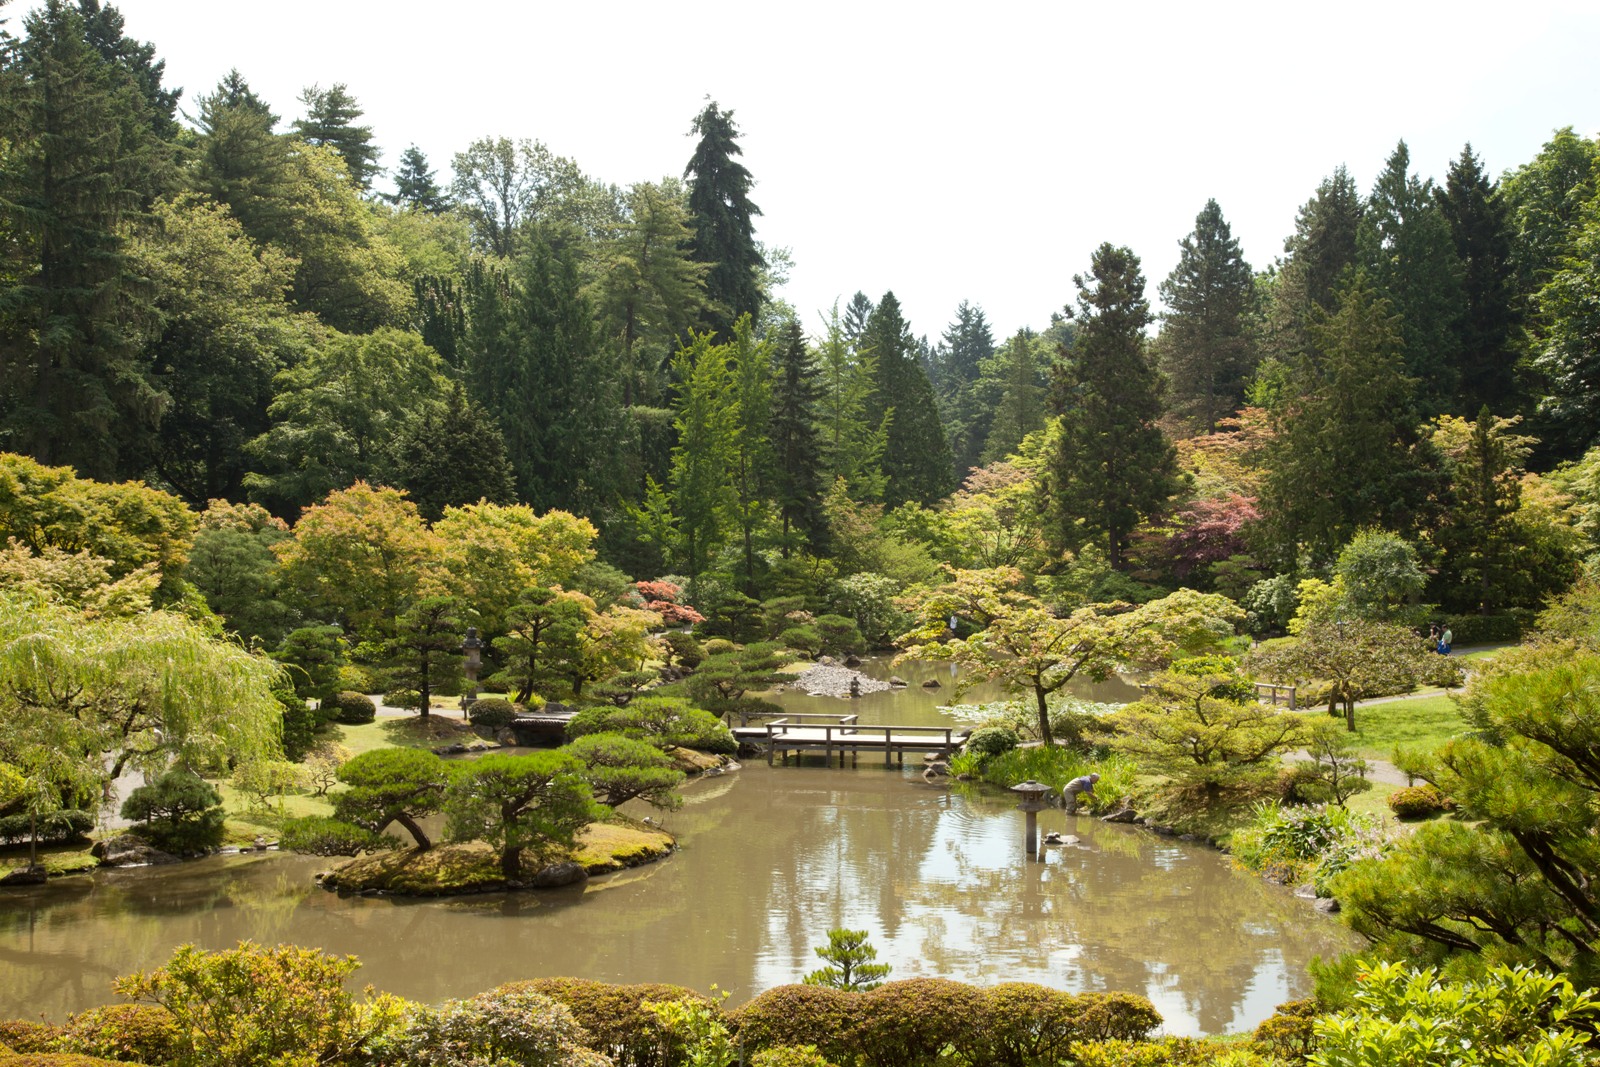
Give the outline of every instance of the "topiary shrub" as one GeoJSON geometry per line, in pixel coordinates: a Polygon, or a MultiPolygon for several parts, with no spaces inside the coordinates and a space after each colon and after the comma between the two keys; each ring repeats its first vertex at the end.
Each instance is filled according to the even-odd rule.
{"type": "Polygon", "coordinates": [[[813,624],[822,641],[822,653],[832,655],[843,655],[863,653],[867,650],[867,644],[855,619],[835,614],[826,614],[817,617],[813,624]]]}
{"type": "Polygon", "coordinates": [[[720,754],[732,754],[737,751],[737,744],[727,726],[708,712],[692,706],[682,698],[656,697],[640,697],[625,707],[598,706],[581,710],[567,724],[567,737],[573,739],[595,733],[613,732],[650,743],[661,749],[683,747],[720,754]]]}
{"type": "Polygon", "coordinates": [[[468,710],[470,720],[473,725],[495,730],[501,729],[507,726],[514,720],[517,713],[515,705],[503,698],[495,697],[479,698],[471,704],[468,710]]]}
{"type": "Polygon", "coordinates": [[[178,855],[210,852],[220,846],[224,832],[224,814],[219,793],[212,785],[186,769],[178,768],[166,773],[155,782],[133,789],[120,809],[121,817],[137,822],[132,831],[158,848],[178,855]]]}
{"type": "Polygon", "coordinates": [[[1316,1000],[1309,998],[1284,1003],[1277,1006],[1275,1014],[1258,1025],[1252,1035],[1252,1046],[1258,1054],[1284,1063],[1303,1063],[1316,1048],[1314,1024],[1319,1012],[1316,1000]]]}
{"type": "Polygon", "coordinates": [[[566,1006],[587,1033],[586,1047],[609,1057],[615,1067],[675,1067],[683,1062],[685,1052],[682,1041],[670,1035],[656,1015],[642,1008],[645,1002],[696,1001],[715,1006],[713,1001],[684,987],[656,983],[614,984],[575,978],[547,978],[507,984],[499,990],[526,990],[546,996],[566,1006]]]}
{"type": "Polygon", "coordinates": [[[1086,1037],[1093,1040],[1144,1040],[1162,1024],[1162,1017],[1146,997],[1127,993],[1085,993],[1077,995],[1083,1010],[1078,1023],[1086,1037]]]}
{"type": "Polygon", "coordinates": [[[439,1008],[418,1008],[395,1044],[396,1059],[409,1067],[479,1067],[514,1064],[518,1067],[610,1067],[609,1059],[587,1047],[589,1037],[566,1006],[549,997],[524,988],[504,986],[465,1000],[449,1001],[439,1008]]]}
{"type": "Polygon", "coordinates": [[[1397,789],[1388,799],[1388,805],[1399,819],[1419,819],[1426,818],[1454,809],[1454,804],[1434,786],[1426,784],[1397,789]]]}
{"type": "Polygon", "coordinates": [[[368,697],[358,692],[346,690],[338,693],[332,703],[331,721],[346,725],[362,725],[376,721],[376,704],[368,697]]]}
{"type": "Polygon", "coordinates": [[[279,844],[282,849],[302,854],[330,857],[350,857],[365,852],[393,851],[402,847],[400,840],[392,835],[374,833],[362,827],[334,818],[323,816],[311,816],[286,822],[280,833],[279,844]]]}
{"type": "Polygon", "coordinates": [[[839,1063],[854,1063],[857,1048],[850,1036],[857,1022],[857,1010],[866,994],[849,993],[825,987],[797,984],[776,987],[766,991],[729,1014],[731,1027],[747,1054],[770,1048],[813,1045],[826,1059],[839,1063]]]}
{"type": "Polygon", "coordinates": [[[736,651],[738,647],[734,642],[721,637],[711,637],[700,643],[705,656],[720,655],[736,651]]]}
{"type": "Polygon", "coordinates": [[[159,1005],[141,1004],[119,1004],[97,1008],[69,1017],[65,1033],[60,1042],[60,1050],[94,1057],[145,1064],[166,1064],[175,1058],[179,1047],[179,1029],[171,1013],[159,1005]]]}
{"type": "Polygon", "coordinates": [[[965,1050],[972,1061],[1004,1067],[1030,1067],[1035,1064],[1053,1064],[1068,1061],[1070,1048],[1076,1042],[1100,1035],[1109,1029],[1121,1029],[1125,1036],[1143,1036],[1159,1022],[1159,1016],[1141,1014],[1120,1024],[1107,1019],[1108,1007],[1093,994],[1076,995],[1030,983],[1005,983],[983,991],[983,1007],[972,1045],[965,1050]],[[1157,1021],[1144,1026],[1152,1016],[1157,1021]]]}
{"type": "Polygon", "coordinates": [[[0,1043],[18,1054],[44,1053],[54,1051],[66,1032],[63,1028],[45,1023],[22,1020],[0,1021],[0,1043]]]}
{"type": "Polygon", "coordinates": [[[939,978],[915,978],[885,984],[861,995],[851,1036],[852,1043],[874,1067],[931,1067],[942,1062],[941,1054],[947,1046],[968,1050],[981,1041],[984,991],[960,982],[939,978]]]}
{"type": "Polygon", "coordinates": [[[701,642],[691,634],[683,631],[670,631],[663,635],[663,641],[667,651],[668,665],[675,664],[691,671],[706,658],[707,653],[701,642]]]}
{"type": "Polygon", "coordinates": [[[422,697],[420,691],[413,689],[394,689],[383,694],[383,704],[390,707],[413,710],[421,709],[422,697]]]}
{"type": "Polygon", "coordinates": [[[786,647],[814,657],[820,653],[823,643],[818,631],[812,626],[800,625],[787,628],[780,633],[777,639],[779,643],[786,647]]]}
{"type": "Polygon", "coordinates": [[[1000,726],[990,726],[977,729],[969,736],[966,749],[983,760],[1003,754],[1017,747],[1019,743],[1019,739],[1015,731],[1008,727],[1000,726]]]}

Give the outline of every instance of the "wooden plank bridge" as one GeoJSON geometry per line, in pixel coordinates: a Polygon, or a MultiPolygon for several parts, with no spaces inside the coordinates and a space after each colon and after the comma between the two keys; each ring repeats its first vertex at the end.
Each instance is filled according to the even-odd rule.
{"type": "Polygon", "coordinates": [[[945,726],[935,727],[868,725],[859,723],[858,716],[792,713],[756,726],[740,726],[732,731],[737,740],[754,744],[765,749],[769,766],[779,759],[786,765],[791,752],[798,763],[802,754],[821,752],[830,767],[837,751],[841,768],[847,756],[855,767],[862,752],[882,752],[885,766],[904,765],[905,752],[951,755],[965,742],[970,730],[945,726]]]}

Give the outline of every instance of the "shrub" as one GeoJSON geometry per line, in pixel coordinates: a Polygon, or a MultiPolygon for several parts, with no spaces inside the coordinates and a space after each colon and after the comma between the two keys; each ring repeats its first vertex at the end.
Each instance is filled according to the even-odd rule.
{"type": "Polygon", "coordinates": [[[437,1009],[424,1007],[415,1012],[395,1046],[398,1061],[410,1067],[477,1067],[509,1065],[520,1067],[608,1067],[606,1058],[586,1047],[588,1036],[566,1006],[547,996],[515,986],[504,986],[465,1000],[449,1001],[437,1009]]]}
{"type": "Polygon", "coordinates": [[[1451,630],[1454,645],[1462,645],[1496,643],[1514,643],[1520,640],[1522,631],[1522,620],[1515,614],[1493,615],[1452,615],[1444,618],[1443,625],[1451,630]]]}
{"type": "Polygon", "coordinates": [[[70,1017],[60,1044],[61,1050],[106,1059],[146,1064],[166,1064],[176,1056],[179,1038],[178,1025],[169,1011],[157,1005],[139,1004],[120,1004],[96,1008],[70,1017]]]}
{"type": "Polygon", "coordinates": [[[747,1054],[767,1048],[812,1045],[829,1060],[840,1063],[854,1063],[857,1047],[849,1035],[856,1022],[856,1010],[865,994],[854,994],[824,987],[795,984],[776,987],[762,993],[731,1013],[730,1022],[747,1054]]]}
{"type": "MultiPolygon", "coordinates": [[[[1218,1061],[1220,1049],[1216,1045],[1192,1038],[1168,1037],[1156,1041],[1117,1039],[1083,1042],[1074,1045],[1071,1052],[1077,1067],[1167,1067],[1171,1065],[1210,1064],[1218,1061]]],[[[1248,1050],[1227,1053],[1227,1063],[1237,1065],[1259,1062],[1248,1050]]]]}
{"type": "Polygon", "coordinates": [[[1272,1057],[1281,1062],[1303,1063],[1315,1049],[1314,1022],[1319,1013],[1315,999],[1308,998],[1284,1003],[1277,1006],[1275,1014],[1258,1025],[1252,1035],[1252,1045],[1261,1056],[1272,1057]]]}
{"type": "Polygon", "coordinates": [[[600,706],[585,709],[577,713],[567,725],[569,740],[595,733],[613,732],[648,742],[663,750],[674,747],[686,747],[714,753],[731,754],[737,751],[737,744],[728,728],[709,712],[693,707],[683,698],[641,697],[624,707],[600,706]]]}
{"type": "Polygon", "coordinates": [[[370,698],[358,692],[346,690],[338,693],[332,703],[332,721],[347,725],[361,725],[376,721],[376,706],[370,698]]]}
{"type": "Polygon", "coordinates": [[[738,647],[734,642],[721,637],[714,637],[701,642],[701,647],[705,656],[720,655],[736,651],[738,647]]]}
{"type": "Polygon", "coordinates": [[[350,691],[359,694],[372,692],[382,688],[369,668],[345,663],[338,668],[338,686],[341,691],[350,691]]]}
{"type": "Polygon", "coordinates": [[[140,786],[131,791],[121,808],[121,817],[140,823],[133,831],[160,849],[177,854],[206,853],[220,846],[224,833],[224,814],[219,793],[212,785],[186,769],[178,768],[169,771],[155,782],[140,786]]]}
{"type": "Polygon", "coordinates": [[[750,1060],[750,1067],[832,1067],[829,1061],[817,1049],[815,1045],[802,1045],[800,1046],[777,1046],[759,1051],[750,1060]]]}
{"type": "Polygon", "coordinates": [[[1162,1023],[1162,1018],[1148,999],[1137,994],[1121,993],[1086,993],[1077,995],[1084,1007],[1079,1023],[1087,1037],[1096,1040],[1136,1040],[1145,1038],[1162,1023]]]}
{"type": "Polygon", "coordinates": [[[1425,784],[1396,790],[1388,799],[1388,805],[1399,819],[1418,819],[1427,818],[1453,809],[1453,803],[1434,786],[1425,784]]]}
{"type": "Polygon", "coordinates": [[[669,631],[663,638],[669,664],[674,663],[691,670],[704,660],[707,654],[703,646],[692,634],[681,631],[669,631]]]}
{"type": "Polygon", "coordinates": [[[823,646],[822,638],[815,627],[807,625],[788,627],[778,635],[777,641],[786,647],[814,657],[820,653],[823,646]]]}
{"type": "Polygon", "coordinates": [[[1003,983],[985,991],[982,1020],[970,1051],[972,1061],[1003,1067],[1031,1067],[1035,1064],[1053,1064],[1065,1061],[1071,1044],[1083,1038],[1080,1018],[1086,1007],[1080,998],[1068,993],[1031,983],[1003,983]]]}
{"type": "Polygon", "coordinates": [[[496,730],[506,727],[513,721],[516,715],[515,705],[503,698],[489,697],[475,700],[468,709],[470,720],[473,725],[496,730]]]}
{"type": "MultiPolygon", "coordinates": [[[[386,706],[403,709],[416,710],[421,709],[422,697],[419,690],[402,688],[391,690],[383,694],[383,702],[386,706]]],[[[439,692],[436,687],[433,692],[439,692]]]]}
{"type": "Polygon", "coordinates": [[[855,619],[836,614],[825,614],[817,617],[813,624],[822,642],[821,653],[833,655],[858,654],[866,651],[868,646],[855,619]]]}
{"type": "Polygon", "coordinates": [[[943,978],[917,978],[887,983],[861,995],[851,1038],[866,1062],[878,1067],[931,1067],[941,1061],[941,1053],[948,1045],[967,1049],[976,1042],[981,1025],[983,992],[975,987],[943,978]]]}
{"type": "Polygon", "coordinates": [[[60,1052],[38,1052],[15,1055],[4,1059],[5,1067],[127,1067],[125,1062],[74,1053],[60,1052]]]}
{"type": "Polygon", "coordinates": [[[45,1053],[55,1050],[66,1032],[63,1028],[46,1023],[21,1020],[0,1021],[0,1044],[19,1054],[45,1053]]]}
{"type": "Polygon", "coordinates": [[[711,1004],[711,1000],[683,987],[653,983],[622,985],[572,978],[547,978],[507,984],[499,990],[525,990],[546,996],[566,1006],[587,1034],[585,1047],[609,1057],[616,1067],[672,1067],[682,1061],[683,1043],[670,1035],[656,1015],[643,1009],[643,1003],[698,1000],[711,1004]]]}
{"type": "Polygon", "coordinates": [[[1019,742],[1017,734],[1008,727],[999,726],[978,728],[968,737],[966,749],[983,760],[1001,755],[1016,748],[1019,742]]]}
{"type": "Polygon", "coordinates": [[[401,847],[401,842],[393,835],[377,834],[348,822],[325,816],[313,816],[290,821],[284,825],[280,835],[280,847],[291,852],[329,857],[340,856],[354,856],[362,852],[392,851],[401,847]]]}
{"type": "Polygon", "coordinates": [[[95,817],[91,813],[75,809],[64,809],[39,815],[36,820],[25,813],[0,817],[0,843],[11,844],[26,841],[36,833],[39,844],[68,842],[85,837],[95,827],[95,817]]]}
{"type": "Polygon", "coordinates": [[[355,959],[292,946],[265,948],[248,941],[230,950],[207,952],[188,944],[179,948],[165,967],[116,979],[112,987],[122,996],[161,1004],[172,1014],[179,1034],[171,1063],[179,1067],[274,1067],[292,1064],[352,1062],[363,1045],[388,1020],[351,996],[343,983],[360,965],[355,959]]]}

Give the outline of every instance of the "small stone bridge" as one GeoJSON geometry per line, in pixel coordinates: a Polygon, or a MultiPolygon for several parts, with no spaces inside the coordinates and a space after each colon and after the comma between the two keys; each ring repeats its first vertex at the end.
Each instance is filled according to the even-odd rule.
{"type": "Polygon", "coordinates": [[[832,766],[834,753],[838,752],[840,767],[848,756],[852,766],[857,765],[861,752],[882,753],[885,766],[903,765],[905,752],[934,753],[947,757],[959,749],[971,731],[947,726],[934,727],[874,725],[860,724],[856,715],[832,715],[791,713],[756,726],[735,727],[732,732],[737,740],[765,750],[769,766],[779,759],[786,764],[791,753],[799,760],[802,754],[822,752],[826,765],[832,766]]]}

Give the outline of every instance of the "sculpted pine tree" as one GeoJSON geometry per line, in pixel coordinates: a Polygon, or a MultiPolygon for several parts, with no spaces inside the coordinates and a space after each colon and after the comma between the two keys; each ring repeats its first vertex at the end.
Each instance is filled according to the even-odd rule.
{"type": "Polygon", "coordinates": [[[693,260],[709,265],[705,286],[711,306],[703,318],[709,329],[725,338],[731,335],[732,324],[744,313],[757,318],[761,308],[760,273],[766,262],[755,239],[753,219],[762,212],[749,198],[754,182],[747,168],[735,158],[742,154],[732,110],[722,111],[715,101],[710,101],[694,120],[690,134],[700,137],[683,176],[689,180],[689,206],[694,234],[691,250],[693,260]]]}
{"type": "Polygon", "coordinates": [[[1168,382],[1168,406],[1210,433],[1219,419],[1230,415],[1243,403],[1245,379],[1254,367],[1254,353],[1246,322],[1254,300],[1254,275],[1215,200],[1209,200],[1196,219],[1194,232],[1182,240],[1179,263],[1159,288],[1167,308],[1158,348],[1161,368],[1168,382]]]}
{"type": "Polygon", "coordinates": [[[1078,294],[1076,343],[1058,368],[1053,399],[1061,418],[1057,449],[1051,461],[1049,492],[1061,543],[1074,548],[1093,541],[1104,545],[1111,567],[1123,569],[1130,537],[1137,524],[1160,508],[1178,488],[1175,450],[1155,421],[1162,415],[1160,378],[1147,355],[1144,331],[1152,320],[1138,258],[1128,249],[1104,244],[1094,252],[1090,276],[1074,276],[1078,294]]]}
{"type": "Polygon", "coordinates": [[[1506,204],[1496,184],[1487,176],[1469,143],[1450,167],[1444,188],[1435,194],[1448,225],[1462,270],[1463,306],[1456,333],[1459,345],[1457,358],[1458,386],[1452,410],[1471,413],[1485,406],[1505,414],[1517,406],[1518,395],[1516,339],[1520,321],[1511,253],[1511,235],[1506,204]]]}

